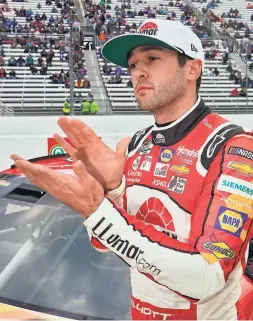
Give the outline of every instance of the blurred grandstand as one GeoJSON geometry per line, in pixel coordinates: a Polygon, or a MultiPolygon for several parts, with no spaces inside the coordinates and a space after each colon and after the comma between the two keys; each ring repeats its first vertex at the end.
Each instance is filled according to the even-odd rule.
{"type": "Polygon", "coordinates": [[[2,0],[0,15],[0,79],[1,103],[10,105],[16,115],[58,115],[63,113],[63,104],[66,104],[67,114],[87,114],[95,112],[88,108],[94,100],[100,108],[99,113],[123,113],[140,112],[134,96],[129,74],[126,69],[107,63],[101,55],[101,46],[110,38],[121,33],[134,32],[145,18],[152,18],[178,20],[192,28],[201,39],[205,50],[205,69],[202,79],[200,94],[211,108],[220,113],[253,113],[253,2],[242,0],[201,0],[197,1],[181,0],[150,0],[146,1],[132,0],[85,1],[81,0],[30,0],[19,2],[2,0]]]}

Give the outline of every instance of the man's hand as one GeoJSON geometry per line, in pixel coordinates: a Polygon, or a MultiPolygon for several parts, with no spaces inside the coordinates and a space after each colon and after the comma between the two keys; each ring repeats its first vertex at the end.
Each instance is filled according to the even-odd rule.
{"type": "Polygon", "coordinates": [[[42,165],[33,164],[27,161],[15,154],[11,155],[11,156],[17,168],[28,178],[30,182],[38,186],[79,213],[86,218],[95,211],[102,202],[104,198],[104,190],[101,184],[93,177],[87,171],[84,164],[80,161],[75,162],[73,166],[74,175],[69,175],[64,173],[60,173],[42,165]]]}
{"type": "Polygon", "coordinates": [[[71,120],[66,117],[60,117],[58,124],[65,133],[72,144],[77,148],[76,150],[61,137],[57,134],[53,135],[56,140],[68,154],[72,157],[73,161],[80,160],[84,163],[87,170],[104,188],[105,191],[109,191],[117,188],[120,184],[124,173],[124,169],[126,161],[126,150],[130,140],[129,136],[123,139],[118,143],[115,153],[96,135],[94,131],[81,121],[78,119],[71,120]]]}

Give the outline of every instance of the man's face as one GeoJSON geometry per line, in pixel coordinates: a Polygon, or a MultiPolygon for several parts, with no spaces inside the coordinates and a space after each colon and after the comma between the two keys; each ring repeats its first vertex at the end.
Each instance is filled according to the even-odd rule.
{"type": "Polygon", "coordinates": [[[161,47],[147,46],[142,46],[135,48],[131,53],[128,62],[135,95],[137,102],[142,110],[154,112],[162,109],[166,106],[171,104],[184,96],[187,85],[184,69],[180,67],[176,52],[161,47]]]}

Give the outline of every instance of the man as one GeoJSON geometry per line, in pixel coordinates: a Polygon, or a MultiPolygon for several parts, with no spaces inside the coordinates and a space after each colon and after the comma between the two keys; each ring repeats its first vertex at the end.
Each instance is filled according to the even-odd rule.
{"type": "Polygon", "coordinates": [[[153,113],[156,124],[136,133],[130,141],[127,137],[118,144],[114,153],[96,136],[94,132],[79,120],[60,119],[58,123],[77,150],[73,149],[63,138],[56,134],[55,138],[72,157],[74,164],[73,168],[76,175],[70,176],[55,172],[42,166],[31,164],[15,154],[11,156],[18,168],[34,183],[40,186],[88,219],[84,222],[90,236],[92,244],[99,251],[112,250],[131,267],[132,299],[132,319],[244,319],[238,301],[240,294],[240,280],[245,267],[248,245],[253,233],[252,214],[253,186],[251,182],[253,167],[252,134],[211,112],[198,95],[204,61],[204,54],[200,40],[193,32],[179,22],[152,19],[144,22],[136,34],[127,34],[108,40],[103,49],[104,58],[119,66],[129,67],[135,95],[140,108],[153,113]],[[128,144],[128,157],[126,161],[125,152],[128,144]]]}

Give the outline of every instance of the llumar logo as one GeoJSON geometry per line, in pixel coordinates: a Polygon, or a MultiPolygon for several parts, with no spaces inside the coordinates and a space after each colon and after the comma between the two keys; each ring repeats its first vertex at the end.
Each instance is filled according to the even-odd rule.
{"type": "Polygon", "coordinates": [[[103,222],[107,219],[103,216],[100,221],[96,224],[92,230],[97,239],[99,239],[104,245],[105,241],[109,246],[109,248],[113,248],[115,252],[119,254],[119,256],[124,255],[129,259],[133,259],[137,262],[137,267],[139,267],[143,270],[148,270],[157,275],[161,274],[161,270],[154,265],[146,261],[144,257],[145,253],[139,247],[135,245],[130,243],[130,241],[126,239],[122,239],[119,235],[108,232],[113,228],[113,223],[105,224],[103,222]]]}
{"type": "Polygon", "coordinates": [[[138,29],[138,31],[136,32],[148,35],[155,36],[157,34],[158,28],[157,24],[153,22],[149,22],[144,24],[138,29]]]}

